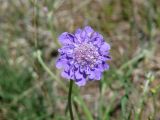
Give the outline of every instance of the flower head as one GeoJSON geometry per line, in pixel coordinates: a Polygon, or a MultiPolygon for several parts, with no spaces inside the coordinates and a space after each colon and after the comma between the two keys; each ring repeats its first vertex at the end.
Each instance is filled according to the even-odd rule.
{"type": "Polygon", "coordinates": [[[106,43],[102,35],[97,32],[96,32],[89,26],[87,26],[83,28],[85,29],[77,29],[75,33],[73,34],[66,32],[62,33],[58,38],[62,46],[63,47],[59,49],[60,56],[57,61],[56,66],[58,68],[63,70],[61,74],[63,78],[74,80],[78,86],[84,86],[88,80],[100,80],[104,71],[109,69],[109,66],[106,61],[111,59],[110,58],[109,54],[110,46],[108,43],[106,43]]]}

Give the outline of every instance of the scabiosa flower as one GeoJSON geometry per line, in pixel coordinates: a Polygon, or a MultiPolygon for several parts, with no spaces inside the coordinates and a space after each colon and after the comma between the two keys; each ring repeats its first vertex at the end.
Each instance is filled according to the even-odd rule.
{"type": "Polygon", "coordinates": [[[104,71],[109,69],[109,66],[106,61],[111,59],[109,55],[110,45],[106,43],[102,35],[97,32],[96,32],[89,26],[87,26],[83,28],[85,29],[77,29],[75,33],[74,34],[66,32],[62,33],[58,38],[62,46],[63,47],[58,50],[60,54],[60,55],[56,63],[56,67],[63,70],[61,74],[63,78],[74,80],[77,85],[80,86],[84,86],[88,80],[100,80],[104,71]]]}

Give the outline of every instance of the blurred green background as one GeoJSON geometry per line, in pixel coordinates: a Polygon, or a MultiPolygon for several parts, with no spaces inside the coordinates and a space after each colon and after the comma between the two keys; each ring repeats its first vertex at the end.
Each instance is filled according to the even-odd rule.
{"type": "Polygon", "coordinates": [[[160,120],[160,0],[0,0],[0,120],[70,120],[69,113],[65,114],[65,109],[67,101],[68,85],[69,81],[63,80],[60,76],[60,71],[55,68],[55,62],[58,55],[57,50],[60,46],[58,42],[57,38],[60,33],[65,31],[72,32],[76,29],[89,25],[102,34],[108,43],[110,43],[112,47],[111,52],[112,60],[109,62],[110,66],[110,70],[105,72],[102,81],[89,82],[86,86],[80,88],[74,84],[73,102],[74,116],[76,120],[160,120]]]}

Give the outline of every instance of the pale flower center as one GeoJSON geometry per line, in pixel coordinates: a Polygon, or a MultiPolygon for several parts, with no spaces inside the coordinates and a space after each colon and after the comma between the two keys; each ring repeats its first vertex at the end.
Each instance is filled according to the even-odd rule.
{"type": "Polygon", "coordinates": [[[99,56],[98,49],[98,48],[91,44],[87,43],[81,43],[83,44],[79,44],[74,50],[74,55],[75,59],[77,62],[78,63],[82,65],[87,65],[91,66],[95,65],[96,62],[99,56]]]}

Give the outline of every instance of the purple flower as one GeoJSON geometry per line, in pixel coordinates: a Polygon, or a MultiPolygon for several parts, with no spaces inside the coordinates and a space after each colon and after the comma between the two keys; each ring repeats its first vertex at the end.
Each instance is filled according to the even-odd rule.
{"type": "Polygon", "coordinates": [[[85,29],[77,29],[75,33],[74,34],[66,32],[62,33],[58,38],[62,46],[63,47],[59,49],[60,56],[57,61],[56,66],[58,68],[63,70],[61,74],[63,78],[74,80],[78,86],[84,86],[88,80],[100,80],[104,71],[109,69],[109,65],[105,62],[111,59],[109,55],[110,45],[106,43],[102,35],[97,32],[96,32],[89,26],[87,26],[83,28],[85,29]]]}

